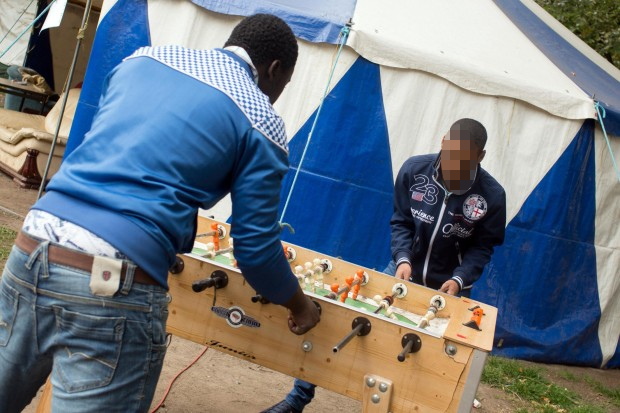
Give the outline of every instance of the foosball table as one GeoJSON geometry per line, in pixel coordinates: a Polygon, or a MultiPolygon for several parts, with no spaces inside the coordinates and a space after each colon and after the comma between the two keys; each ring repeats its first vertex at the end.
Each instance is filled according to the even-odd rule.
{"type": "Polygon", "coordinates": [[[364,413],[431,412],[470,412],[486,359],[492,347],[497,313],[497,308],[466,298],[458,298],[292,244],[283,244],[283,250],[304,291],[321,310],[321,323],[305,334],[298,337],[287,329],[287,308],[267,302],[244,279],[234,260],[234,244],[227,224],[199,216],[193,252],[179,256],[169,275],[171,300],[167,328],[170,333],[239,358],[312,383],[329,390],[361,401],[364,413]]]}
{"type": "Polygon", "coordinates": [[[171,301],[168,323],[170,333],[317,385],[361,401],[365,412],[470,412],[487,355],[492,347],[497,311],[494,307],[468,299],[448,295],[291,244],[283,244],[283,250],[304,291],[321,308],[321,323],[304,335],[294,335],[287,328],[287,309],[267,302],[249,286],[234,263],[234,247],[227,224],[200,217],[194,251],[181,257],[169,277],[171,301]]]}

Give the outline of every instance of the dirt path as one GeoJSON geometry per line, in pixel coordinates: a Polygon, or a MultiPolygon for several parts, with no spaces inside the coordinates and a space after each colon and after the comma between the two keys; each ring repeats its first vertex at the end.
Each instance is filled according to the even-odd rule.
{"type": "Polygon", "coordinates": [[[14,230],[18,230],[21,226],[23,219],[31,205],[36,201],[38,191],[20,188],[7,176],[0,172],[0,225],[8,227],[14,230]]]}

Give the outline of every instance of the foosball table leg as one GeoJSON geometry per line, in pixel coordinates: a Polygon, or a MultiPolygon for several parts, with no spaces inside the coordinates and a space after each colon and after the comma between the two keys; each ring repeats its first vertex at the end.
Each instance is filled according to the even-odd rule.
{"type": "Polygon", "coordinates": [[[43,392],[41,398],[40,398],[36,409],[36,413],[51,413],[52,389],[51,379],[49,376],[44,386],[43,392]]]}
{"type": "Polygon", "coordinates": [[[391,380],[372,374],[366,374],[364,377],[362,401],[364,413],[388,413],[390,408],[393,387],[393,383],[391,380]]]}
{"type": "Polygon", "coordinates": [[[482,375],[483,370],[487,359],[488,353],[474,348],[473,352],[472,359],[465,387],[463,391],[457,412],[460,413],[470,413],[482,375]]]}

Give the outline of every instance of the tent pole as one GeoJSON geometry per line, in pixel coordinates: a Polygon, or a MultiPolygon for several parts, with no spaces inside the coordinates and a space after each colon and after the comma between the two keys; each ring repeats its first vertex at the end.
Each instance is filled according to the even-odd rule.
{"type": "Polygon", "coordinates": [[[37,196],[37,200],[41,197],[44,190],[45,190],[47,177],[50,167],[63,118],[69,91],[72,81],[78,56],[87,26],[90,13],[92,0],[87,0],[86,3],[83,16],[82,23],[77,35],[77,41],[72,62],[63,89],[61,103],[61,108],[60,112],[45,168],[37,196]]]}

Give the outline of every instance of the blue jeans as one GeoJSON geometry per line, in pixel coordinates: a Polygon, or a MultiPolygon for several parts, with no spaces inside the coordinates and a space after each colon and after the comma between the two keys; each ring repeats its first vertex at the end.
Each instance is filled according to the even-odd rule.
{"type": "Polygon", "coordinates": [[[382,272],[388,275],[394,276],[396,271],[396,265],[395,261],[391,260],[390,261],[388,265],[382,272]]]}
{"type": "Polygon", "coordinates": [[[303,411],[304,407],[311,402],[314,397],[316,385],[299,379],[295,379],[293,388],[290,392],[285,399],[288,404],[293,408],[300,411],[303,411]]]}
{"type": "Polygon", "coordinates": [[[40,243],[30,255],[14,246],[6,264],[0,284],[0,413],[20,412],[30,402],[50,373],[53,388],[52,407],[54,412],[72,413],[101,411],[107,413],[148,412],[161,370],[166,350],[165,324],[167,320],[169,296],[163,287],[133,283],[133,276],[129,273],[114,297],[99,297],[91,294],[89,286],[90,273],[48,262],[48,241],[40,243]]]}

